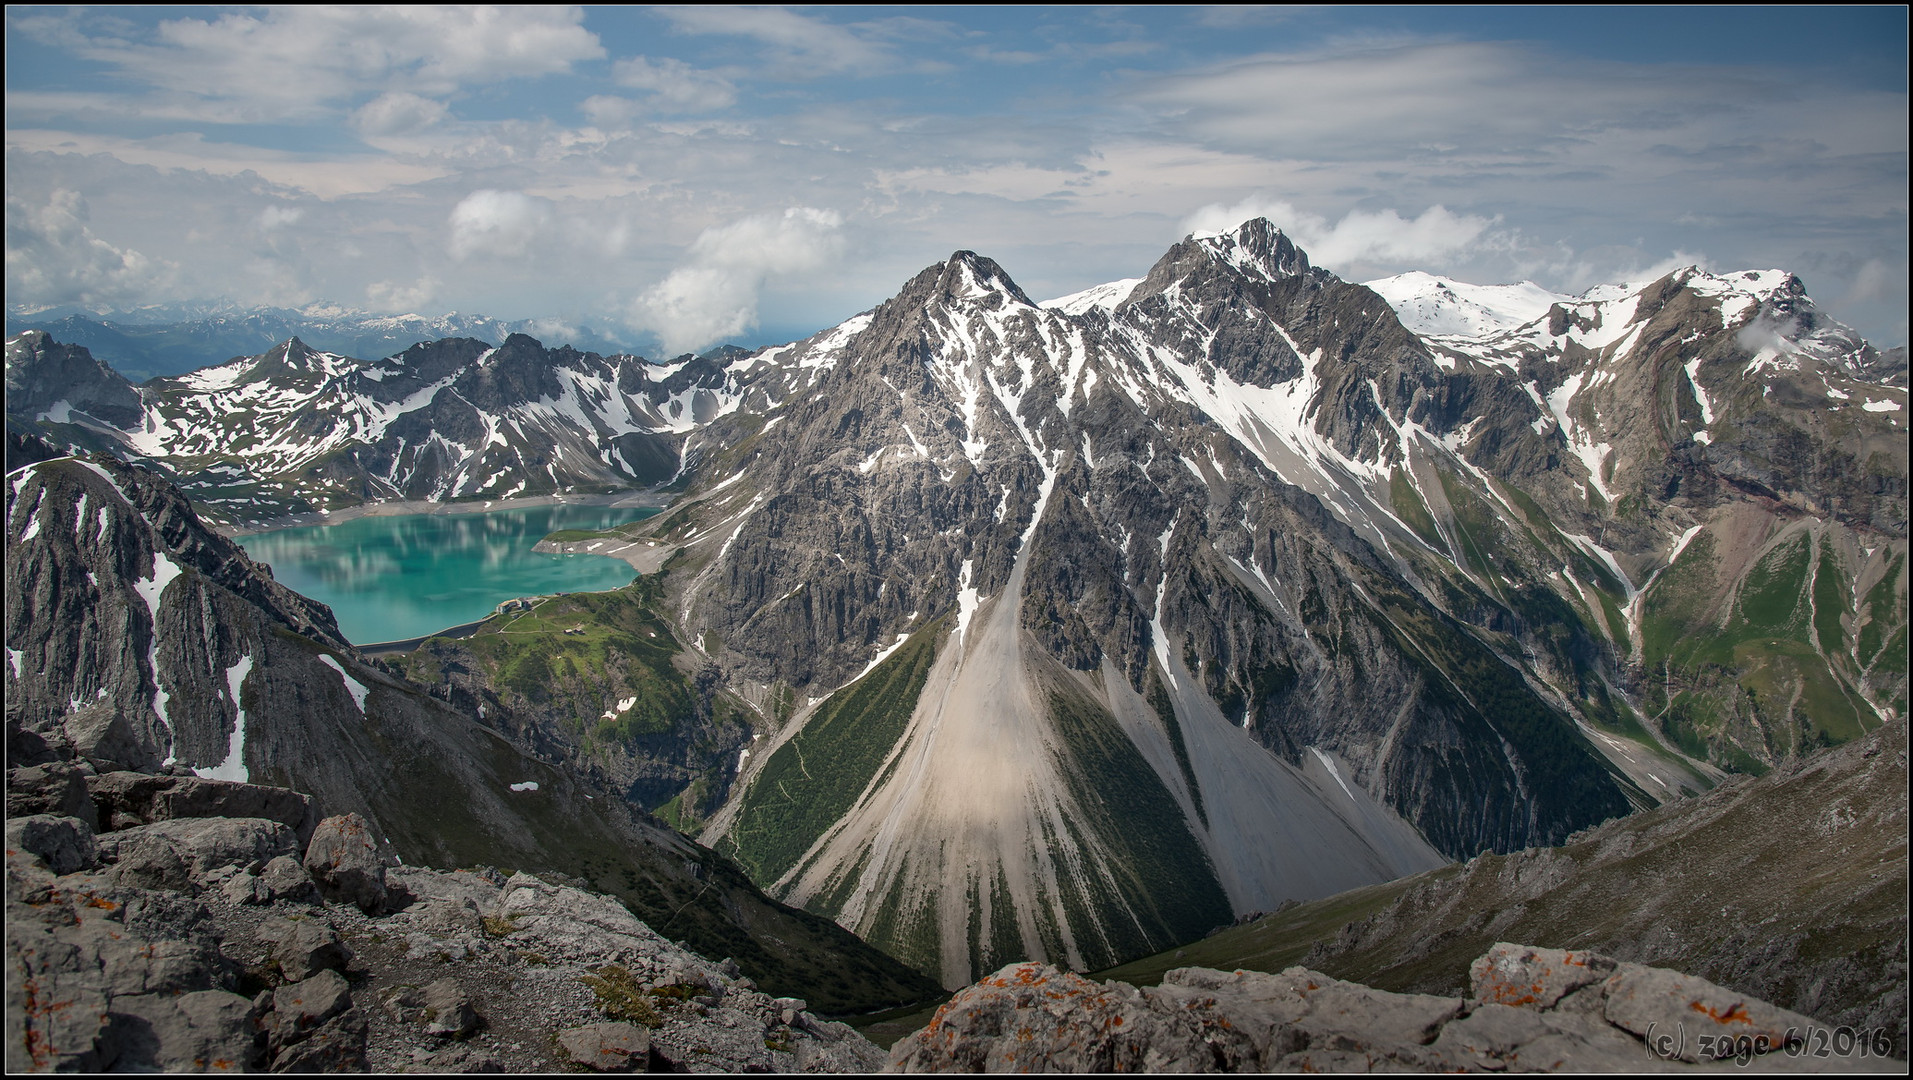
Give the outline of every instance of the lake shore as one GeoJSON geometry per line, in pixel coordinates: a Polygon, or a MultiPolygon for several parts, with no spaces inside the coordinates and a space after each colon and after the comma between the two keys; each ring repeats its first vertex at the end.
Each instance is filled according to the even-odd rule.
{"type": "Polygon", "coordinates": [[[680,544],[661,543],[649,538],[631,541],[600,538],[580,541],[560,541],[542,540],[533,547],[533,551],[548,554],[591,554],[620,559],[642,574],[654,574],[681,548],[680,544]]]}
{"type": "Polygon", "coordinates": [[[363,517],[414,515],[449,515],[557,505],[597,506],[661,509],[670,505],[678,494],[653,488],[637,491],[590,495],[565,494],[485,500],[461,500],[453,502],[426,500],[394,500],[370,503],[329,511],[283,516],[239,527],[223,525],[214,528],[227,538],[255,535],[287,528],[335,524],[363,517]]]}

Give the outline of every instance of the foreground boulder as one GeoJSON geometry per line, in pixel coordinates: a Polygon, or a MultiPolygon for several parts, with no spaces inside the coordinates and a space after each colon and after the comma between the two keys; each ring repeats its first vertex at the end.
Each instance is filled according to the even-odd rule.
{"type": "Polygon", "coordinates": [[[326,819],[317,826],[306,849],[304,864],[326,898],[353,903],[368,914],[379,910],[386,901],[385,871],[367,821],[355,812],[326,819]]]}
{"type": "Polygon", "coordinates": [[[598,1071],[619,1072],[639,1070],[647,1067],[649,1056],[649,1035],[646,1029],[628,1023],[610,1022],[587,1025],[558,1033],[557,1040],[570,1062],[598,1071]]]}
{"type": "Polygon", "coordinates": [[[1861,1033],[1852,1053],[1839,1056],[1824,1024],[1693,977],[1591,954],[1500,944],[1474,963],[1470,998],[1389,993],[1294,966],[1278,974],[1186,968],[1170,971],[1161,986],[1140,989],[1121,982],[1101,983],[1034,962],[1011,965],[956,995],[927,1026],[893,1047],[890,1069],[905,1072],[1068,1072],[1673,1071],[1721,1061],[1788,1071],[1903,1071],[1905,1063],[1885,1056],[1892,1048],[1861,1033]]]}
{"type": "Polygon", "coordinates": [[[55,874],[68,874],[96,865],[100,857],[93,830],[78,818],[49,814],[33,814],[22,817],[9,817],[5,828],[6,846],[9,851],[18,851],[37,858],[55,874]]]}

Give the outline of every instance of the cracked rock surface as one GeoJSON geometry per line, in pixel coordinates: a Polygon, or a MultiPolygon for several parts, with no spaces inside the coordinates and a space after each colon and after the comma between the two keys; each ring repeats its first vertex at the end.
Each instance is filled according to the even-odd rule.
{"type": "Polygon", "coordinates": [[[1170,971],[1160,987],[1137,988],[1121,982],[1099,982],[1035,962],[1010,965],[961,992],[923,1029],[895,1044],[889,1069],[903,1072],[1479,1072],[1484,1071],[1619,1072],[1746,1068],[1774,1071],[1904,1071],[1905,1063],[1858,1050],[1845,1056],[1819,1052],[1812,1032],[1825,1029],[1808,1018],[1690,976],[1592,954],[1500,943],[1473,964],[1468,998],[1382,991],[1295,966],[1278,974],[1187,968],[1170,971]]]}

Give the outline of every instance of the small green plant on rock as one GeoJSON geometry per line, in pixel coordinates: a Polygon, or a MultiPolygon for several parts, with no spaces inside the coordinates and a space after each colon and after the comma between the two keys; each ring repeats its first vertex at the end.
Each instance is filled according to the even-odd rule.
{"type": "Polygon", "coordinates": [[[702,987],[679,983],[669,985],[659,986],[649,991],[653,997],[675,1003],[680,1003],[688,1000],[704,992],[702,987]]]}
{"type": "Polygon", "coordinates": [[[663,1018],[641,988],[636,978],[626,968],[616,964],[605,964],[578,978],[596,993],[600,1010],[610,1018],[628,1020],[647,1027],[655,1027],[663,1024],[663,1018]]]}

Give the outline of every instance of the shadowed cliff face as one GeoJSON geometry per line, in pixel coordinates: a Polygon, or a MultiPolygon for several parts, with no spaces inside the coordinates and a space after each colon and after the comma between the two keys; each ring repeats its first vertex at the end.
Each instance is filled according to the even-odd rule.
{"type": "Polygon", "coordinates": [[[7,565],[8,723],[49,743],[131,770],[175,770],[287,786],[313,795],[322,814],[361,813],[386,851],[412,863],[560,871],[618,895],[659,930],[736,961],[768,987],[809,994],[823,1008],[854,1010],[913,1000],[931,987],[924,980],[826,921],[766,899],[734,867],[550,761],[527,754],[470,714],[362,659],[339,637],[328,610],[279,586],[234,545],[206,529],[177,490],[150,474],[107,459],[63,459],[33,464],[9,476],[7,565]]]}

